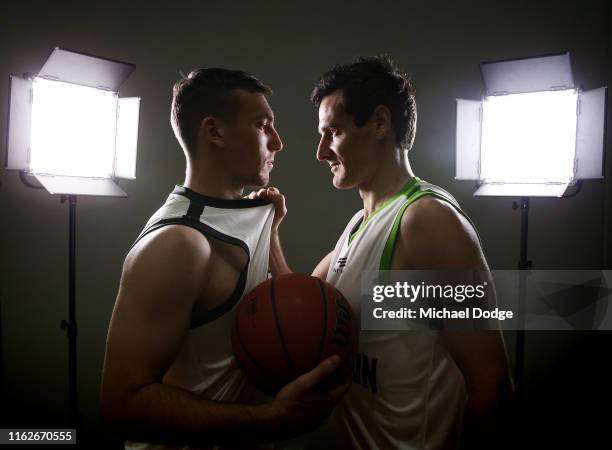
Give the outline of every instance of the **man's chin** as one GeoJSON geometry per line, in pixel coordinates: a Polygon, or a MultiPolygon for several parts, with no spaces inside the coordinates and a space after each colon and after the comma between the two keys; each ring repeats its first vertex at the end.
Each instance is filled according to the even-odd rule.
{"type": "Polygon", "coordinates": [[[346,181],[348,181],[348,180],[340,178],[334,177],[332,182],[334,187],[337,189],[342,190],[347,190],[352,188],[355,186],[346,181]]]}
{"type": "Polygon", "coordinates": [[[246,187],[251,188],[263,188],[267,186],[269,182],[269,177],[260,177],[260,178],[252,180],[248,184],[246,187]]]}

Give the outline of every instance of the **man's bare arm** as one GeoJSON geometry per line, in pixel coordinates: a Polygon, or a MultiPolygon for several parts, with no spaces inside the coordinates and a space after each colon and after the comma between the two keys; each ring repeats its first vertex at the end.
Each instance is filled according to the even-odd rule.
{"type": "Polygon", "coordinates": [[[334,251],[329,252],[318,264],[313,271],[312,275],[321,279],[325,281],[327,276],[333,255],[334,251]]]}
{"type": "Polygon", "coordinates": [[[274,229],[271,234],[270,245],[270,269],[273,277],[293,272],[291,268],[289,267],[283,252],[279,234],[278,230],[274,231],[274,229]]]}
{"type": "MultiPolygon", "coordinates": [[[[477,270],[490,276],[489,269],[478,240],[477,236],[470,223],[446,202],[426,196],[409,207],[403,217],[392,265],[392,269],[427,270],[477,270]]],[[[442,330],[440,335],[447,349],[464,376],[468,395],[468,403],[464,422],[467,428],[483,426],[495,416],[500,404],[512,397],[512,386],[505,347],[501,331],[458,331],[442,330]]]]}
{"type": "Polygon", "coordinates": [[[103,419],[107,425],[124,439],[204,446],[240,441],[246,434],[250,442],[272,440],[286,437],[315,426],[322,417],[329,413],[340,396],[342,390],[322,392],[315,391],[314,386],[334,371],[338,361],[328,361],[284,388],[271,405],[250,405],[216,402],[200,398],[185,390],[163,383],[163,376],[175,358],[189,329],[191,318],[191,308],[209,283],[210,246],[200,233],[187,227],[168,226],[143,239],[132,251],[125,262],[120,288],[109,331],[102,381],[101,403],[103,419]]]}

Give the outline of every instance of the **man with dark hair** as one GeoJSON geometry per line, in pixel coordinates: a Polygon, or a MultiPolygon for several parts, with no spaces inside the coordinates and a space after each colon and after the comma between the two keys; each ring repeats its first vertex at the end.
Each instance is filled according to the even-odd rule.
{"type": "Polygon", "coordinates": [[[416,132],[417,115],[414,89],[410,79],[397,68],[389,58],[382,57],[378,58],[362,58],[359,63],[342,66],[337,66],[323,75],[311,95],[311,101],[315,107],[319,107],[324,98],[342,88],[344,101],[345,111],[352,116],[356,127],[362,128],[371,116],[377,106],[382,105],[389,109],[391,116],[391,123],[395,136],[396,144],[399,148],[408,150],[412,147],[416,132]]]}
{"type": "MultiPolygon", "coordinates": [[[[334,249],[316,267],[313,274],[335,285],[345,296],[359,315],[363,271],[383,270],[473,270],[490,274],[474,225],[449,193],[416,177],[409,166],[408,153],[413,144],[416,127],[416,103],[411,82],[387,57],[361,58],[356,63],[335,67],[323,75],[314,90],[311,99],[319,114],[319,132],[321,136],[317,151],[317,159],[329,163],[334,186],[339,189],[358,189],[365,208],[352,217],[334,249]]],[[[512,389],[503,339],[499,331],[441,331],[361,331],[353,373],[353,386],[334,412],[340,447],[367,449],[378,448],[426,449],[457,448],[462,431],[465,442],[483,432],[500,404],[500,399],[509,397],[512,389]]],[[[272,239],[272,260],[278,273],[289,272],[278,239],[272,239]]],[[[280,197],[264,191],[256,197],[280,197]]]]}
{"type": "Polygon", "coordinates": [[[117,298],[110,323],[102,380],[101,401],[103,419],[108,427],[127,440],[126,448],[165,448],[133,441],[183,446],[210,447],[259,443],[286,438],[311,429],[327,416],[349,385],[322,391],[318,385],[339,367],[339,357],[332,357],[282,389],[272,402],[268,402],[247,383],[232,353],[230,333],[236,306],[242,296],[265,279],[268,273],[270,236],[284,214],[284,206],[277,211],[269,201],[242,199],[245,186],[267,185],[275,156],[283,147],[274,125],[274,115],[265,97],[271,91],[254,77],[244,72],[214,68],[196,70],[175,84],[170,122],[186,156],[186,176],[184,184],[175,188],[164,205],[151,217],[126,257],[117,298]]]}
{"type": "Polygon", "coordinates": [[[207,69],[197,69],[193,71],[186,77],[176,82],[173,89],[173,98],[171,112],[171,124],[178,140],[187,152],[193,152],[197,144],[199,123],[204,117],[213,116],[228,121],[233,120],[240,111],[240,102],[234,90],[239,89],[252,93],[268,96],[272,94],[272,90],[250,74],[237,70],[232,71],[219,68],[211,68],[207,69]]]}

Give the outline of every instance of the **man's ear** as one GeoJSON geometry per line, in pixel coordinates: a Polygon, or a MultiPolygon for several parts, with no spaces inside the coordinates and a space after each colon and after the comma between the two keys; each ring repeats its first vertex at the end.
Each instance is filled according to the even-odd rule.
{"type": "Polygon", "coordinates": [[[199,137],[202,142],[208,142],[219,147],[225,147],[225,141],[224,136],[226,132],[224,123],[218,119],[212,116],[208,116],[200,121],[199,137]]]}
{"type": "Polygon", "coordinates": [[[385,138],[389,133],[392,129],[391,114],[390,110],[384,105],[380,105],[375,108],[372,118],[375,131],[375,135],[377,139],[381,140],[385,138]]]}

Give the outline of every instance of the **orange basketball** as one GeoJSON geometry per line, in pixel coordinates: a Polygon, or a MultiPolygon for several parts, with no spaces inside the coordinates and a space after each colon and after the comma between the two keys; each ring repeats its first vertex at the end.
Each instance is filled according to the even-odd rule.
{"type": "Polygon", "coordinates": [[[244,297],[238,307],[232,335],[232,342],[234,353],[247,378],[257,387],[270,395],[274,395],[286,384],[317,366],[323,360],[335,354],[347,365],[351,364],[357,338],[357,321],[348,302],[340,292],[330,284],[315,277],[293,273],[264,281],[244,297]]]}

